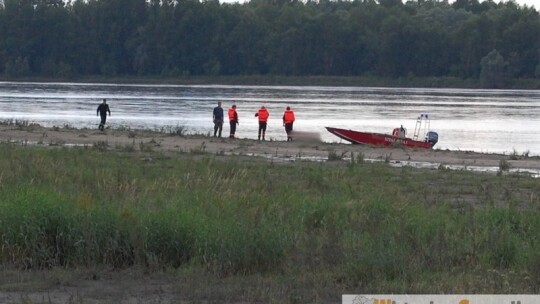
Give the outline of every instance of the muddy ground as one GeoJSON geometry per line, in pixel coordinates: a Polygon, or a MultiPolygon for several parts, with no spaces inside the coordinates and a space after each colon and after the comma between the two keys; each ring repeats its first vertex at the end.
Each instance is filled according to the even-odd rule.
{"type": "Polygon", "coordinates": [[[399,147],[386,148],[342,143],[336,137],[336,143],[325,143],[318,140],[317,134],[309,133],[298,134],[293,142],[279,141],[260,141],[249,139],[239,139],[219,138],[204,136],[180,136],[141,130],[107,130],[103,132],[97,130],[61,128],[46,128],[39,126],[25,127],[0,125],[0,141],[4,142],[9,141],[24,144],[50,146],[75,145],[100,146],[110,148],[118,148],[149,149],[153,151],[174,152],[188,152],[224,154],[231,155],[256,155],[280,159],[327,160],[330,154],[338,158],[350,158],[352,154],[356,158],[360,156],[367,160],[382,160],[396,162],[416,162],[460,166],[499,167],[502,160],[507,162],[510,168],[519,168],[540,170],[540,157],[529,157],[525,155],[510,155],[478,153],[469,151],[456,151],[432,149],[411,149],[399,147]]]}

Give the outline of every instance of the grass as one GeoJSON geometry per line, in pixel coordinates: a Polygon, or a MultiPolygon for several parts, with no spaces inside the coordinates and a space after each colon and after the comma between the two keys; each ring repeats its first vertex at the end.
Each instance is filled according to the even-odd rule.
{"type": "Polygon", "coordinates": [[[503,172],[509,171],[511,167],[510,163],[505,159],[501,159],[499,162],[499,174],[501,174],[503,172]]]}
{"type": "Polygon", "coordinates": [[[392,168],[384,163],[364,163],[359,154],[356,162],[344,162],[275,164],[262,159],[246,162],[244,158],[204,153],[204,147],[190,153],[165,155],[148,149],[114,147],[101,143],[91,148],[61,148],[27,147],[0,143],[0,265],[25,269],[77,269],[81,267],[111,267],[118,270],[134,267],[153,269],[189,269],[238,282],[250,277],[259,277],[276,288],[253,298],[259,301],[313,302],[335,300],[344,293],[539,293],[540,277],[537,270],[540,263],[540,184],[537,179],[511,174],[499,176],[462,171],[392,168]],[[285,294],[282,286],[293,286],[285,294]]]}
{"type": "Polygon", "coordinates": [[[27,120],[9,119],[5,119],[7,120],[0,121],[0,125],[12,126],[18,129],[19,130],[33,131],[39,128],[41,126],[38,124],[34,123],[27,120]]]}
{"type": "Polygon", "coordinates": [[[327,160],[330,161],[339,161],[343,160],[345,156],[347,153],[347,151],[346,151],[339,153],[334,150],[330,150],[328,153],[328,157],[327,160]]]}

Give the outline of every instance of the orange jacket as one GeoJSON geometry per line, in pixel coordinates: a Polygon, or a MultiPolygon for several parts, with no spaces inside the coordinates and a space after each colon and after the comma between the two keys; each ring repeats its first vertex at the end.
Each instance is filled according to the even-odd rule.
{"type": "Polygon", "coordinates": [[[269,113],[266,108],[263,108],[259,109],[257,114],[259,122],[267,122],[269,115],[269,113]]]}
{"type": "Polygon", "coordinates": [[[285,124],[292,123],[295,121],[295,116],[293,111],[291,110],[286,110],[284,113],[283,117],[283,121],[285,124]]]}
{"type": "Polygon", "coordinates": [[[238,116],[236,110],[237,109],[231,108],[228,111],[229,122],[230,121],[238,121],[238,116]]]}

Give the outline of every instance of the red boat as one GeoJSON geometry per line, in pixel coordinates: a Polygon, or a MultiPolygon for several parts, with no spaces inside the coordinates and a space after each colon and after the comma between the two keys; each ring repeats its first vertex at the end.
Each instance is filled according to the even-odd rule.
{"type": "Polygon", "coordinates": [[[406,137],[406,130],[402,126],[393,130],[392,135],[388,134],[364,132],[344,129],[331,127],[325,127],[329,132],[337,136],[354,144],[363,144],[389,146],[403,146],[411,148],[420,148],[431,149],[438,141],[438,133],[428,130],[429,126],[429,118],[427,114],[422,114],[418,119],[413,138],[406,137]],[[424,140],[420,140],[419,135],[422,130],[426,131],[424,140]]]}

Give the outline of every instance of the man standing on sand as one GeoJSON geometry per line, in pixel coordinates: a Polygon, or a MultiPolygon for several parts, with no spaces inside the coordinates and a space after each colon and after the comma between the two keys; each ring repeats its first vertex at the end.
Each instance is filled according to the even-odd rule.
{"type": "Polygon", "coordinates": [[[264,142],[265,138],[265,134],[267,126],[267,122],[269,117],[269,113],[266,108],[262,106],[255,115],[255,117],[258,117],[259,124],[258,135],[258,140],[261,140],[261,132],[262,134],[262,139],[264,142]]]}
{"type": "Polygon", "coordinates": [[[101,116],[101,121],[99,126],[99,130],[103,131],[105,127],[107,115],[107,111],[110,117],[111,113],[108,105],[105,98],[102,103],[102,104],[99,105],[97,109],[97,115],[101,116]]]}
{"type": "Polygon", "coordinates": [[[224,116],[223,109],[221,106],[221,102],[219,100],[218,105],[218,106],[214,108],[213,112],[214,132],[214,137],[216,137],[216,135],[222,136],[222,132],[224,116]]]}
{"type": "Polygon", "coordinates": [[[236,105],[234,105],[228,110],[228,114],[230,125],[230,138],[235,138],[235,133],[237,124],[239,124],[238,114],[237,113],[236,109],[236,105]]]}
{"type": "Polygon", "coordinates": [[[284,111],[283,120],[283,124],[285,128],[285,130],[287,134],[287,141],[292,141],[292,138],[291,133],[293,129],[293,124],[295,120],[295,116],[293,111],[292,111],[290,107],[287,107],[285,113],[284,111]]]}

